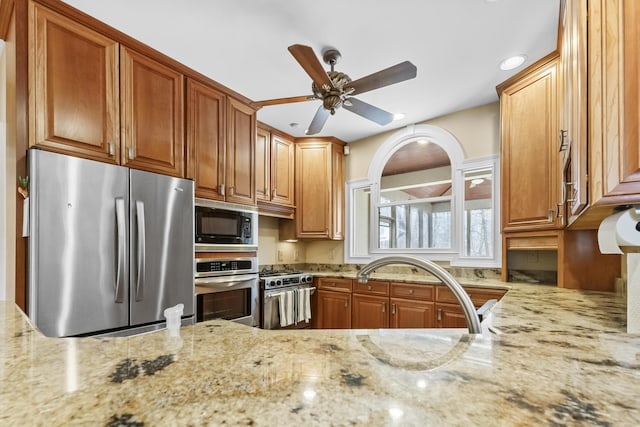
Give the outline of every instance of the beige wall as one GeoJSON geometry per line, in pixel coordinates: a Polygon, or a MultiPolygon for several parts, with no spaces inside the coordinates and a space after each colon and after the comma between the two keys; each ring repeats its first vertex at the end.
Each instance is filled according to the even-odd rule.
{"type": "Polygon", "coordinates": [[[258,251],[259,265],[271,265],[286,264],[305,263],[305,242],[289,242],[279,241],[279,219],[265,216],[259,216],[259,247],[258,251]]]}
{"type": "MultiPolygon", "coordinates": [[[[419,123],[438,126],[448,131],[456,137],[462,146],[466,159],[470,159],[493,155],[499,153],[499,103],[495,102],[482,106],[457,112],[419,123]]],[[[345,157],[345,178],[347,182],[353,180],[367,178],[369,165],[377,149],[398,129],[349,143],[350,155],[345,157]]]]}
{"type": "MultiPolygon", "coordinates": [[[[462,145],[466,159],[482,157],[497,154],[499,150],[499,105],[498,102],[454,113],[420,123],[440,126],[454,135],[462,145]]],[[[344,263],[344,242],[340,241],[311,240],[297,243],[279,242],[278,237],[278,219],[260,216],[260,227],[258,256],[260,265],[269,265],[305,262],[312,263],[339,264],[344,263]]],[[[369,165],[376,151],[397,129],[350,143],[350,154],[345,157],[345,181],[367,178],[369,165]]]]}

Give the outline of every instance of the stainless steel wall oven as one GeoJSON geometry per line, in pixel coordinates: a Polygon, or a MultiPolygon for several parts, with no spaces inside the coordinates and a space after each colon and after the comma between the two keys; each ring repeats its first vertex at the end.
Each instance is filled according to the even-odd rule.
{"type": "Polygon", "coordinates": [[[260,320],[258,262],[256,257],[239,257],[237,258],[195,258],[196,321],[204,321],[214,319],[223,319],[258,327],[260,320]]]}

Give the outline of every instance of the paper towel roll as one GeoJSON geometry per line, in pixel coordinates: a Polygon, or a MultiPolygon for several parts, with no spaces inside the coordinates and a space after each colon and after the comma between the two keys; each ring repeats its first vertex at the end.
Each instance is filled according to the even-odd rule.
{"type": "Polygon", "coordinates": [[[601,254],[622,254],[623,252],[619,246],[640,246],[640,231],[636,230],[636,226],[640,221],[640,216],[634,207],[627,210],[616,213],[605,218],[602,222],[598,230],[598,242],[601,254]]]}

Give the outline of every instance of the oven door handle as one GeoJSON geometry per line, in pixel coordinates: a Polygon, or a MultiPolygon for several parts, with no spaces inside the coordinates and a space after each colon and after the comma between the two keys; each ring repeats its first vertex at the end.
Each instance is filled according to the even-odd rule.
{"type": "Polygon", "coordinates": [[[250,286],[244,285],[239,286],[240,282],[241,283],[258,280],[259,276],[256,274],[247,274],[243,275],[220,276],[216,277],[196,278],[195,280],[195,284],[201,286],[213,286],[221,288],[221,290],[231,289],[239,287],[241,288],[250,286]]]}

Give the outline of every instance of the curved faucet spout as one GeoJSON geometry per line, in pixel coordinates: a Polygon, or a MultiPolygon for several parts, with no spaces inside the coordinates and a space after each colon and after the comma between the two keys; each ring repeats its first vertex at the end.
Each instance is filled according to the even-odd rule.
{"type": "Polygon", "coordinates": [[[392,264],[405,264],[420,268],[432,274],[442,281],[453,293],[461,306],[464,313],[469,333],[474,334],[479,334],[482,332],[479,319],[474,306],[468,294],[452,275],[440,266],[430,261],[408,256],[390,256],[375,260],[364,266],[358,273],[357,278],[360,283],[366,283],[371,272],[380,267],[392,264]]]}

